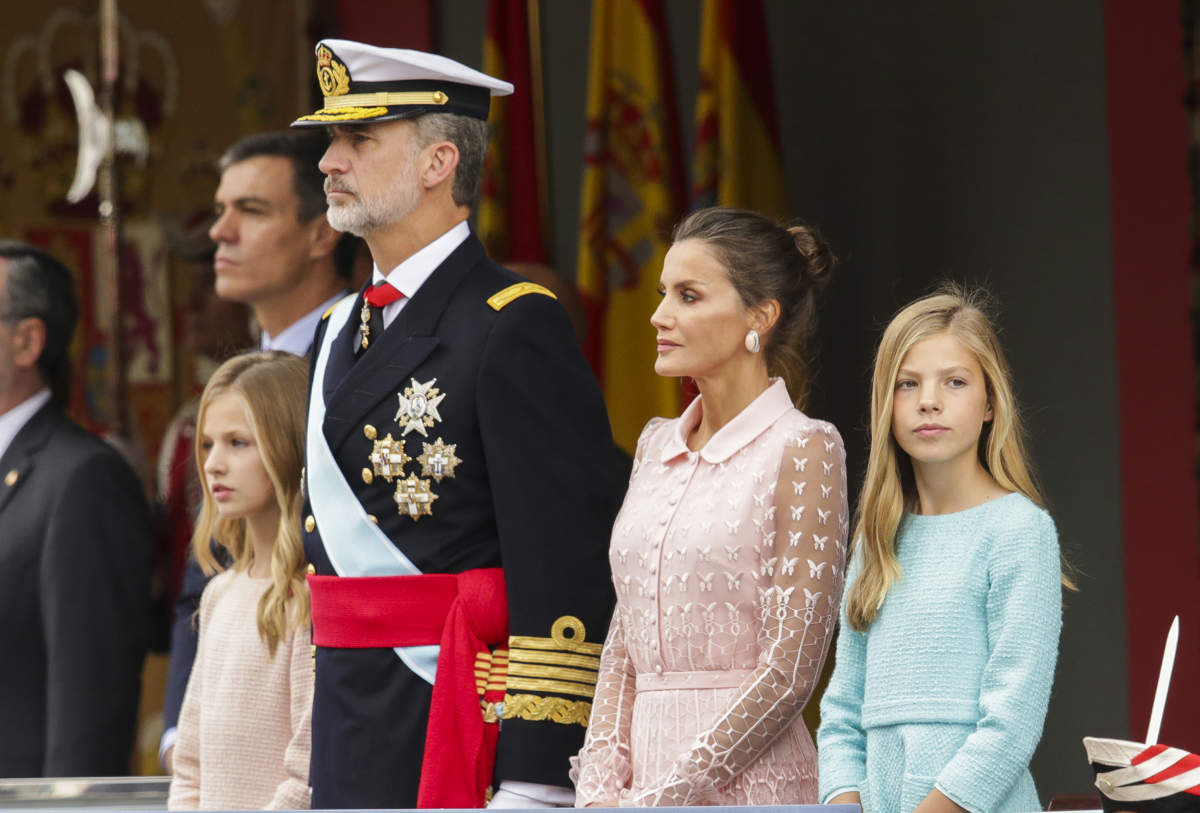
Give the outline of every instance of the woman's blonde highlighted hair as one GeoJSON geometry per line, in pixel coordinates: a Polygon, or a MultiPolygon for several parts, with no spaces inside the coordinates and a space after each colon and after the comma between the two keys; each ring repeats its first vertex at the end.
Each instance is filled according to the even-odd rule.
{"type": "MultiPolygon", "coordinates": [[[[895,537],[904,513],[915,509],[917,497],[911,459],[898,445],[892,433],[893,398],[898,371],[909,350],[920,341],[939,334],[954,335],[976,359],[982,371],[993,419],[983,425],[978,448],[980,463],[1004,490],[1019,492],[1044,509],[1045,503],[1029,465],[1024,431],[1013,390],[1011,370],[987,312],[987,298],[983,292],[948,283],[930,295],[917,300],[898,311],[885,330],[876,355],[872,382],[869,463],[856,517],[855,545],[860,548],[861,568],[847,601],[847,614],[851,627],[863,633],[876,617],[891,587],[902,576],[895,550],[895,537]]],[[[1075,589],[1064,560],[1063,584],[1069,589],[1075,589]]]]}
{"type": "Polygon", "coordinates": [[[196,458],[204,493],[203,505],[192,539],[192,550],[205,574],[211,575],[223,569],[212,553],[210,539],[228,549],[235,569],[246,570],[254,563],[254,550],[247,536],[245,520],[220,518],[203,470],[206,456],[201,436],[207,409],[214,399],[225,394],[235,394],[244,404],[256,445],[273,488],[281,519],[271,557],[270,569],[273,583],[260,600],[257,615],[258,630],[273,657],[277,646],[289,631],[310,622],[310,600],[305,576],[306,562],[298,525],[303,501],[300,485],[304,446],[307,364],[300,358],[288,353],[275,351],[240,355],[223,363],[211,376],[201,398],[197,419],[196,458]]]}

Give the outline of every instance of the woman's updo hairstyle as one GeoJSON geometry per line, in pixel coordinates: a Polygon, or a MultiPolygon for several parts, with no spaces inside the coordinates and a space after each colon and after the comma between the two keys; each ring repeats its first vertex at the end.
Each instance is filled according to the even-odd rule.
{"type": "Polygon", "coordinates": [[[703,241],[721,263],[744,304],[749,307],[774,299],[780,304],[780,315],[775,325],[761,340],[769,375],[782,377],[797,405],[802,407],[807,399],[809,380],[806,358],[807,344],[816,327],[816,297],[837,261],[829,247],[815,230],[802,225],[785,226],[754,212],[737,208],[713,207],[695,211],[678,224],[672,237],[675,243],[691,239],[703,241]]]}

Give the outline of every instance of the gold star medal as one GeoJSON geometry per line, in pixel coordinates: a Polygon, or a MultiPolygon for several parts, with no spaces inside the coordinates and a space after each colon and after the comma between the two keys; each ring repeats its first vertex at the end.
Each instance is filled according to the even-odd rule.
{"type": "Polygon", "coordinates": [[[402,441],[395,440],[389,432],[384,438],[375,441],[370,457],[374,475],[384,477],[389,483],[396,477],[404,476],[403,467],[412,460],[404,451],[402,441]]]}
{"type": "Polygon", "coordinates": [[[428,480],[418,478],[414,473],[397,483],[396,490],[393,498],[401,515],[407,515],[417,522],[422,515],[432,515],[432,503],[439,498],[431,489],[428,480]]]}
{"type": "Polygon", "coordinates": [[[410,387],[406,388],[403,393],[398,393],[399,407],[394,419],[403,430],[402,437],[415,430],[423,436],[427,437],[426,427],[431,427],[442,420],[438,411],[438,406],[446,396],[434,386],[436,378],[422,384],[412,378],[410,387]]]}
{"type": "Polygon", "coordinates": [[[455,467],[463,462],[455,454],[456,444],[445,444],[442,438],[438,437],[434,444],[422,443],[424,451],[417,459],[422,465],[422,474],[439,482],[445,477],[453,478],[455,474],[455,467]]]}

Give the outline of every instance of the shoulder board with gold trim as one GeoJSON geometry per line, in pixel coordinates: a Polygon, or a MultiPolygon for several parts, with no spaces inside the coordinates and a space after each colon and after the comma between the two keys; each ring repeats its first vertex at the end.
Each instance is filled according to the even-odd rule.
{"type": "Polygon", "coordinates": [[[339,300],[332,305],[322,314],[321,319],[322,321],[328,318],[336,307],[348,299],[352,299],[356,297],[356,294],[349,294],[346,296],[339,300]]]}
{"type": "Polygon", "coordinates": [[[487,304],[498,312],[513,301],[528,294],[541,294],[557,300],[553,292],[541,285],[530,282],[523,282],[514,284],[493,295],[487,300],[487,304]]]}

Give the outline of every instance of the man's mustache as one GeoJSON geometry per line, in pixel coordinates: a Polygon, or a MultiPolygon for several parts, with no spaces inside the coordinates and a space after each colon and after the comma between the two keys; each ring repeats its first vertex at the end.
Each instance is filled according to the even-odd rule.
{"type": "Polygon", "coordinates": [[[324,183],[324,191],[327,195],[332,192],[339,192],[351,194],[356,194],[356,190],[347,184],[339,180],[335,180],[332,176],[326,176],[324,183]]]}

